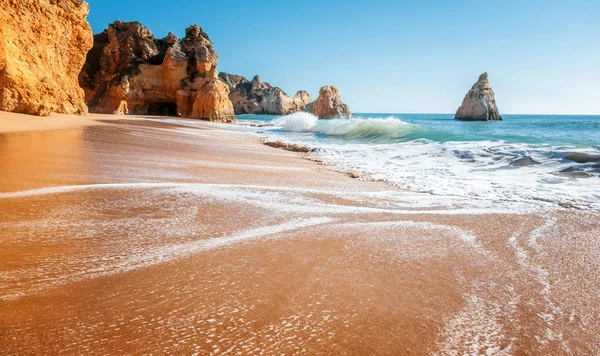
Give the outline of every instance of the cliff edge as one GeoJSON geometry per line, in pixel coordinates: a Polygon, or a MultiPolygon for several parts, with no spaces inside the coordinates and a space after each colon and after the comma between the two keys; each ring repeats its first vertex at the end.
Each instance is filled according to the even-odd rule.
{"type": "Polygon", "coordinates": [[[86,20],[89,10],[88,4],[80,0],[1,0],[0,5],[0,110],[42,116],[46,116],[53,112],[59,113],[85,115],[89,112],[85,102],[84,92],[78,84],[78,75],[85,62],[86,55],[92,46],[93,36],[92,31],[86,20]]]}

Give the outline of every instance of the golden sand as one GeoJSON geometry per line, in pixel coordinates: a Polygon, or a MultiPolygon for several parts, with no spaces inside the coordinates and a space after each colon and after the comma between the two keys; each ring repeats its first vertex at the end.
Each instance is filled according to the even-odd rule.
{"type": "Polygon", "coordinates": [[[216,354],[222,355],[340,354],[357,355],[442,354],[587,355],[600,353],[600,260],[600,221],[597,214],[567,210],[523,214],[452,210],[423,204],[429,197],[406,193],[381,183],[360,181],[303,158],[300,154],[262,145],[257,139],[236,131],[208,126],[201,129],[152,121],[91,117],[75,128],[42,132],[0,134],[0,354],[216,354]]]}
{"type": "Polygon", "coordinates": [[[75,128],[98,125],[97,120],[119,120],[120,116],[111,115],[91,114],[87,116],[79,116],[54,113],[47,117],[36,116],[0,111],[0,133],[42,131],[61,129],[75,128]]]}

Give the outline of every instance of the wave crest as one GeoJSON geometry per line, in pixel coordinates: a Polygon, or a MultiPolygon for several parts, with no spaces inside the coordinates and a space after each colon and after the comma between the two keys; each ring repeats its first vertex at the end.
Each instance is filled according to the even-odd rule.
{"type": "Polygon", "coordinates": [[[418,125],[405,122],[394,117],[382,118],[350,119],[336,119],[320,120],[315,116],[309,113],[303,112],[299,112],[284,116],[272,121],[272,125],[280,128],[285,131],[292,132],[307,132],[320,134],[328,136],[342,136],[346,138],[380,140],[410,139],[423,138],[419,133],[423,134],[427,129],[418,125]]]}
{"type": "Polygon", "coordinates": [[[309,113],[305,112],[297,112],[292,114],[283,116],[272,121],[271,125],[275,126],[280,127],[285,131],[294,132],[314,132],[313,129],[318,121],[317,117],[309,113]]]}

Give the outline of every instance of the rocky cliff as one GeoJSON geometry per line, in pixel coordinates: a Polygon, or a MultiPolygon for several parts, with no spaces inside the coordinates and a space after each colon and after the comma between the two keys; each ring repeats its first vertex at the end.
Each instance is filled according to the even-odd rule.
{"type": "Polygon", "coordinates": [[[86,18],[89,11],[88,4],[80,0],[1,0],[0,5],[0,110],[45,116],[53,112],[71,114],[87,114],[83,91],[78,84],[78,75],[85,61],[86,54],[92,46],[92,32],[86,18]]]}
{"type": "Polygon", "coordinates": [[[220,72],[218,76],[224,83],[228,85],[229,89],[232,94],[233,92],[239,84],[248,82],[247,78],[244,77],[244,76],[232,74],[224,72],[220,72]]]}
{"type": "Polygon", "coordinates": [[[459,120],[478,121],[502,120],[497,107],[494,93],[488,79],[487,73],[483,73],[472,87],[465,97],[462,104],[455,115],[455,119],[459,120]]]}
{"type": "Polygon", "coordinates": [[[343,118],[351,118],[352,114],[347,104],[344,103],[337,88],[333,86],[325,86],[320,89],[319,98],[308,106],[309,111],[320,119],[343,118]]]}
{"type": "Polygon", "coordinates": [[[305,91],[300,91],[293,97],[288,96],[283,90],[277,87],[272,87],[269,83],[261,81],[259,76],[255,76],[251,82],[242,76],[221,72],[218,77],[229,86],[231,92],[229,96],[233,104],[234,110],[236,114],[261,114],[284,115],[299,111],[305,110],[307,104],[312,101],[310,95],[305,91]]]}
{"type": "Polygon", "coordinates": [[[137,22],[122,22],[118,21],[110,25],[108,29],[94,37],[94,46],[88,54],[85,65],[79,77],[80,84],[84,88],[88,105],[91,112],[124,114],[183,116],[211,121],[234,122],[235,118],[232,104],[229,99],[229,87],[218,79],[216,69],[218,57],[212,43],[206,33],[199,26],[194,25],[186,29],[186,36],[180,40],[171,33],[164,39],[156,39],[149,30],[137,22]]]}

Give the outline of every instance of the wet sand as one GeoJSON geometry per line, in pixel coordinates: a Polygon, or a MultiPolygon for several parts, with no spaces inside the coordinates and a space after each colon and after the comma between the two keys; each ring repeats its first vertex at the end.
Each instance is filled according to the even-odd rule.
{"type": "Polygon", "coordinates": [[[382,183],[361,181],[304,158],[300,154],[262,145],[258,139],[243,133],[211,126],[196,128],[150,121],[93,117],[93,124],[56,131],[0,133],[0,354],[214,354],[255,355],[308,354],[383,355],[416,354],[592,355],[600,353],[600,222],[598,214],[571,210],[521,214],[436,206],[436,197],[403,192],[382,183]]]}

